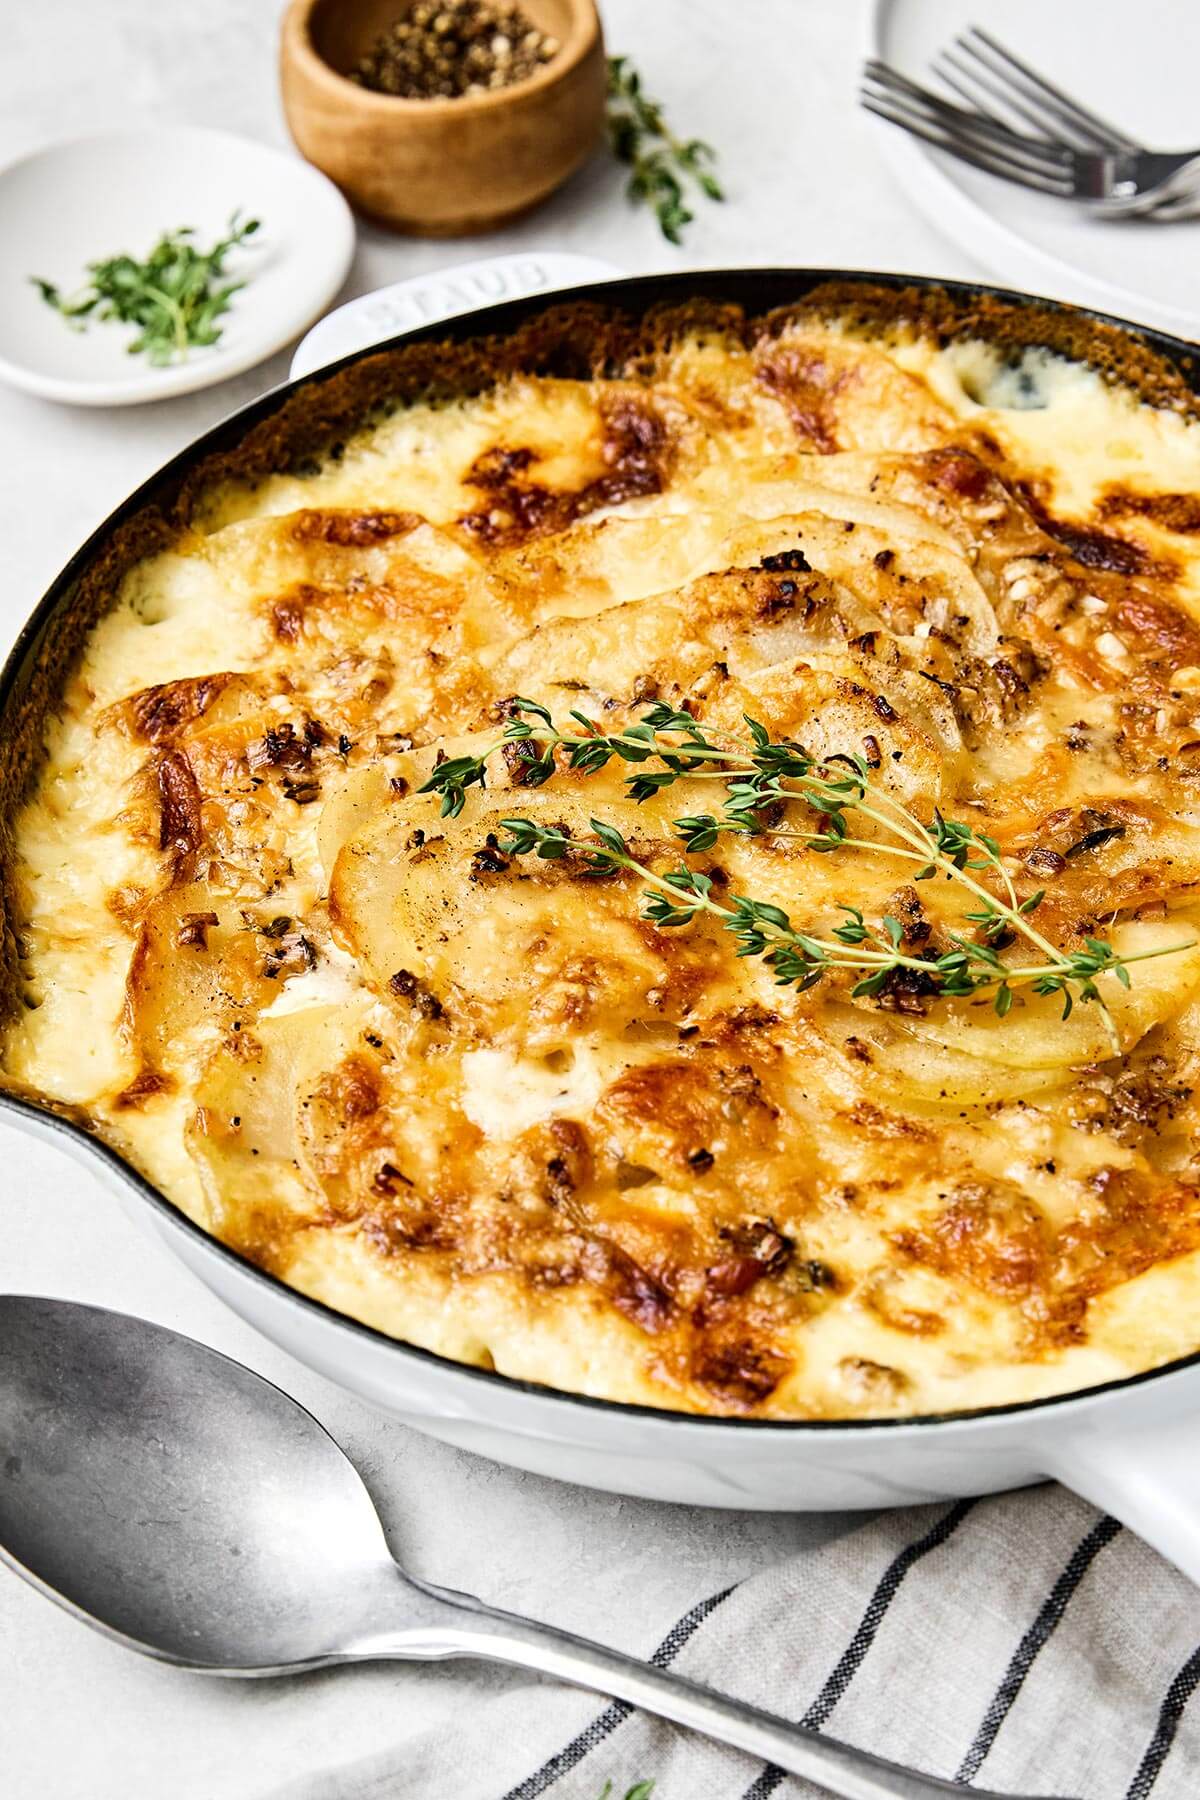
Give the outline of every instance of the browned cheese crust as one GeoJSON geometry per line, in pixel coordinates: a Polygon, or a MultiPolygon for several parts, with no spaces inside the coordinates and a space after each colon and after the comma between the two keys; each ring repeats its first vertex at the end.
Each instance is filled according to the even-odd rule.
{"type": "MultiPolygon", "coordinates": [[[[518,694],[618,732],[660,699],[720,733],[750,715],[821,754],[863,754],[883,788],[922,818],[939,808],[997,839],[1019,894],[1045,889],[1038,926],[1068,950],[1099,931],[1130,950],[1198,936],[1200,896],[1200,428],[1168,389],[1152,407],[1096,371],[1031,349],[1000,355],[968,336],[798,317],[752,331],[694,331],[601,377],[510,374],[473,396],[393,407],[309,468],[212,485],[191,519],[124,572],[68,681],[15,834],[23,1006],[4,1043],[7,1081],[72,1108],[221,1240],[297,1287],[388,1332],[459,1359],[575,1391],[711,1414],[805,1419],[941,1411],[1029,1398],[1150,1367],[1200,1345],[1200,1225],[1195,1108],[1200,950],[1139,964],[1128,992],[1107,981],[1122,1052],[1114,1055],[1097,1009],[1020,994],[1009,1017],[898,984],[857,1000],[840,974],[808,992],[780,987],[710,919],[668,932],[641,920],[633,877],[597,880],[583,853],[550,863],[502,854],[500,820],[518,812],[587,840],[593,814],[613,822],[657,872],[679,862],[670,820],[714,804],[715,783],[633,804],[620,765],[531,788],[513,747],[453,821],[419,788],[439,761],[496,742],[518,694]]],[[[848,903],[901,918],[909,946],[941,945],[962,920],[957,896],[874,853],[768,839],[727,840],[695,862],[722,893],[751,893],[826,931],[848,903]]]]}

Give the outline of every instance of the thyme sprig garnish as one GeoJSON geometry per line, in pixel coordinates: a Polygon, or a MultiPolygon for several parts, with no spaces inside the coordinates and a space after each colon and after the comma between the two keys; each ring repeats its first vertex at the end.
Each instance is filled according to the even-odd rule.
{"type": "Polygon", "coordinates": [[[664,236],[675,245],[681,244],[683,228],[694,219],[686,200],[688,182],[714,202],[725,198],[713,171],[716,151],[701,139],[680,140],[667,127],[661,104],[648,98],[642,89],[640,76],[625,56],[608,59],[607,125],[610,145],[615,156],[632,170],[625,190],[631,202],[651,205],[664,236]]]}
{"type": "Polygon", "coordinates": [[[78,331],[94,320],[124,322],[141,328],[128,347],[129,354],[144,353],[154,367],[185,359],[189,348],[215,345],[223,331],[217,321],[228,311],[233,296],[246,284],[242,280],[222,281],[227,256],[259,230],[259,221],[232,215],[224,235],[207,252],[196,247],[190,227],[164,232],[144,262],[125,253],[87,264],[88,282],[74,295],[63,295],[56,285],[40,277],[30,277],[44,300],[78,331]]]}
{"type": "Polygon", "coordinates": [[[976,932],[945,931],[946,951],[906,950],[904,924],[888,913],[872,924],[858,907],[841,905],[845,919],[825,936],[797,928],[784,908],[747,896],[715,897],[713,876],[684,864],[660,874],[635,857],[626,838],[610,822],[589,819],[595,843],[578,840],[562,825],[544,826],[527,817],[504,818],[500,854],[554,860],[576,856],[594,876],[631,872],[647,889],[641,915],[662,929],[685,926],[702,913],[718,918],[738,943],[737,956],[760,956],[778,983],[808,990],[836,969],[859,973],[852,997],[878,997],[905,971],[929,994],[952,999],[990,992],[997,1016],[1008,1016],[1017,986],[1030,986],[1038,995],[1060,995],[1064,1020],[1078,1002],[1097,1004],[1115,1053],[1121,1049],[1119,1034],[1096,981],[1105,972],[1130,987],[1129,965],[1193,948],[1190,942],[1122,955],[1103,938],[1086,936],[1081,950],[1056,946],[1032,922],[1045,890],[1020,898],[995,838],[936,810],[926,824],[872,777],[871,765],[858,753],[816,758],[794,739],[772,739],[765,726],[746,715],[747,734],[708,735],[690,714],[656,702],[633,727],[607,735],[580,711],[569,714],[579,730],[562,732],[544,705],[518,697],[501,737],[477,755],[442,761],[419,791],[440,794],[445,818],[461,814],[469,788],[485,786],[488,762],[504,746],[522,745],[521,786],[541,787],[563,768],[586,775],[598,772],[615,759],[637,768],[624,784],[630,799],[641,802],[685,779],[702,778],[724,782],[722,810],[678,817],[671,826],[687,854],[704,854],[726,834],[793,840],[825,854],[854,849],[908,862],[914,882],[943,875],[965,889],[975,904],[962,917],[976,932]],[[1018,936],[1041,953],[1041,961],[1005,964],[998,950],[1018,936]],[[818,815],[818,828],[788,823],[798,802],[818,815]],[[869,820],[882,837],[855,836],[849,819],[869,820]]]}

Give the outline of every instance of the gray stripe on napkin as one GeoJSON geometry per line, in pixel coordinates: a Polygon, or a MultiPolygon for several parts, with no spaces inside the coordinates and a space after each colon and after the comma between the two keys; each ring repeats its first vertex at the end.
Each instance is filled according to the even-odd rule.
{"type": "MultiPolygon", "coordinates": [[[[1138,1539],[1065,1490],[1051,1486],[976,1502],[887,1513],[694,1605],[660,1639],[654,1661],[929,1773],[1002,1791],[1076,1796],[1080,1800],[1195,1800],[1200,1791],[1200,1706],[1189,1705],[1200,1680],[1200,1601],[1191,1585],[1138,1539]]],[[[812,1785],[615,1703],[544,1681],[464,1663],[437,1676],[460,1684],[454,1723],[404,1737],[392,1755],[340,1759],[285,1795],[292,1800],[597,1800],[609,1780],[616,1800],[637,1780],[655,1780],[655,1800],[816,1800],[812,1785]]],[[[571,1622],[614,1644],[645,1642],[638,1595],[615,1576],[611,1588],[598,1583],[587,1620],[571,1622]]],[[[398,1700],[417,1678],[402,1669],[396,1673],[398,1700]]]]}
{"type": "Polygon", "coordinates": [[[1126,1800],[1145,1800],[1155,1785],[1164,1763],[1173,1745],[1183,1710],[1200,1680],[1200,1647],[1198,1647],[1175,1677],[1165,1697],[1153,1737],[1127,1791],[1126,1800]]]}
{"type": "MultiPolygon", "coordinates": [[[[627,1702],[615,1701],[563,1750],[558,1752],[533,1774],[509,1791],[503,1800],[534,1800],[577,1764],[635,1710],[627,1702]]],[[[650,1657],[649,1661],[659,1668],[668,1667],[699,1626],[734,1590],[727,1588],[700,1603],[674,1625],[650,1657]]]]}
{"type": "Polygon", "coordinates": [[[1033,1622],[1022,1639],[988,1708],[977,1732],[955,1775],[956,1780],[967,1784],[977,1774],[1036,1659],[1061,1621],[1068,1602],[1100,1550],[1114,1538],[1121,1528],[1117,1521],[1105,1515],[1096,1522],[1077,1546],[1033,1622]]]}
{"type": "MultiPolygon", "coordinates": [[[[914,1564],[949,1538],[970,1512],[973,1502],[964,1500],[953,1506],[922,1536],[902,1549],[885,1570],[868,1603],[858,1628],[817,1697],[805,1711],[799,1723],[806,1728],[819,1732],[844,1694],[875,1639],[879,1628],[905,1576],[914,1564]]],[[[769,1764],[747,1791],[744,1800],[768,1800],[785,1778],[785,1772],[769,1764]]]]}

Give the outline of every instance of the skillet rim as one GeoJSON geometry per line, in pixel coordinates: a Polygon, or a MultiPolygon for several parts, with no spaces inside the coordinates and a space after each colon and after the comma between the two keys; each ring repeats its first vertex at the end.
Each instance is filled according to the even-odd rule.
{"type": "MultiPolygon", "coordinates": [[[[705,300],[740,305],[751,316],[799,302],[822,284],[861,284],[864,288],[921,291],[963,301],[996,300],[1005,305],[1110,327],[1159,353],[1200,401],[1200,347],[1166,332],[1095,309],[986,283],[891,271],[770,265],[756,268],[712,268],[623,277],[496,303],[408,330],[266,390],[192,440],[132,491],[88,536],[47,588],[18,633],[0,671],[0,733],[20,696],[22,677],[45,646],[49,628],[68,607],[74,584],[118,530],[182,484],[198,464],[235,446],[306,387],[316,387],[367,358],[423,341],[461,343],[484,335],[499,336],[558,305],[633,299],[643,313],[657,305],[705,300]]],[[[275,1297],[394,1354],[502,1390],[571,1406],[709,1429],[816,1435],[894,1433],[941,1426],[965,1426],[1092,1401],[1200,1366],[1200,1352],[1105,1382],[1035,1399],[946,1412],[859,1419],[782,1420],[709,1415],[583,1394],[472,1365],[398,1339],[288,1285],[193,1222],[111,1145],[49,1104],[0,1086],[0,1115],[35,1132],[59,1133],[99,1162],[168,1226],[275,1297]]]]}

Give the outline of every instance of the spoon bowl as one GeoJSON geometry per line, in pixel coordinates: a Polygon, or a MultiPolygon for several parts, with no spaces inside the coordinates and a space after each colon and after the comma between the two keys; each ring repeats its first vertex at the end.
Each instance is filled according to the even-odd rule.
{"type": "Polygon", "coordinates": [[[0,1544],[8,1561],[71,1611],[153,1657],[214,1671],[265,1672],[334,1660],[367,1626],[381,1575],[398,1577],[371,1499],[353,1467],[316,1419],[285,1394],[238,1363],[152,1323],[89,1306],[71,1306],[67,1331],[63,1303],[24,1295],[4,1298],[0,1311],[0,1544]]]}
{"type": "MultiPolygon", "coordinates": [[[[215,1675],[267,1675],[377,1657],[420,1659],[473,1656],[533,1669],[613,1696],[753,1753],[848,1800],[934,1800],[962,1789],[817,1734],[613,1650],[407,1575],[392,1558],[369,1493],[343,1452],[313,1416],[273,1384],[223,1355],[161,1326],[100,1308],[31,1296],[0,1296],[0,1554],[17,1572],[89,1625],[149,1656],[215,1675]]],[[[973,1788],[975,1800],[1003,1799],[973,1788]]]]}

